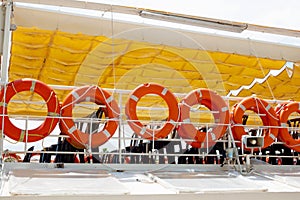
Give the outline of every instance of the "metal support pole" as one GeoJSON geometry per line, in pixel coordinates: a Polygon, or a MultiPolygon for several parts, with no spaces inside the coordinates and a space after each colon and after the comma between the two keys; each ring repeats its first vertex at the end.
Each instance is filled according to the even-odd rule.
{"type": "MultiPolygon", "coordinates": [[[[5,102],[6,90],[6,85],[8,82],[8,74],[10,51],[11,30],[11,19],[12,7],[13,5],[12,0],[7,0],[2,3],[1,8],[4,13],[3,16],[1,13],[0,19],[2,23],[4,21],[4,26],[0,28],[3,29],[3,34],[0,35],[1,39],[1,50],[2,55],[1,70],[1,88],[4,88],[4,92],[3,96],[4,96],[3,102],[5,102]],[[3,19],[4,16],[4,20],[3,19]]],[[[3,145],[4,127],[4,116],[3,114],[2,121],[2,128],[0,138],[0,163],[2,164],[3,145]]],[[[3,108],[2,113],[4,113],[5,108],[3,104],[3,108]]]]}
{"type": "Polygon", "coordinates": [[[90,117],[90,122],[89,122],[90,124],[89,129],[89,133],[88,148],[88,155],[90,159],[90,163],[93,164],[93,159],[92,140],[93,128],[93,124],[94,120],[93,122],[93,117],[90,117]]]}
{"type": "Polygon", "coordinates": [[[124,139],[124,137],[122,141],[121,139],[122,135],[122,128],[121,130],[122,122],[122,108],[123,110],[122,105],[122,93],[120,93],[119,96],[119,102],[120,112],[121,110],[120,114],[118,124],[119,122],[118,135],[118,146],[119,158],[118,160],[121,165],[122,161],[122,147],[121,143],[124,139]]]}
{"type": "Polygon", "coordinates": [[[8,0],[2,4],[2,9],[4,10],[5,14],[4,25],[3,30],[3,36],[1,35],[2,39],[3,38],[1,46],[2,52],[2,56],[1,75],[1,81],[2,85],[5,85],[8,81],[8,72],[10,52],[10,47],[11,33],[10,28],[11,30],[11,19],[12,7],[13,5],[12,0],[8,0]]]}
{"type": "Polygon", "coordinates": [[[244,171],[243,171],[241,163],[240,163],[238,151],[236,146],[234,138],[231,130],[230,125],[228,125],[228,131],[229,129],[228,134],[229,132],[228,136],[228,140],[232,140],[231,141],[230,145],[231,143],[233,148],[232,151],[233,149],[233,155],[235,158],[239,169],[238,169],[241,174],[244,175],[245,175],[244,171]]]}

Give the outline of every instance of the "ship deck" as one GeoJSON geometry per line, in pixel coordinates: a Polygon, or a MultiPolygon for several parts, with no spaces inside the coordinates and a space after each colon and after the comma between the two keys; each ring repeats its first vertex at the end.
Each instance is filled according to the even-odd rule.
{"type": "Polygon", "coordinates": [[[49,199],[55,198],[60,199],[157,199],[193,199],[197,198],[206,199],[262,199],[271,198],[275,200],[285,198],[292,199],[296,199],[300,192],[300,170],[299,166],[279,166],[263,164],[260,163],[251,165],[251,170],[247,173],[241,174],[234,166],[226,165],[222,167],[219,165],[194,165],[146,164],[70,164],[48,163],[5,163],[3,170],[1,193],[3,199],[49,199]]]}

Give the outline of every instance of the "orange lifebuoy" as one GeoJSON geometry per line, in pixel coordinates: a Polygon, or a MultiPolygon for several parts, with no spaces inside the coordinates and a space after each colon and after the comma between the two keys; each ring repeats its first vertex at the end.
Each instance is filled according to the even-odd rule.
{"type": "Polygon", "coordinates": [[[195,142],[186,142],[195,148],[206,147],[210,147],[214,145],[217,139],[223,136],[228,126],[230,117],[229,109],[222,97],[212,91],[208,89],[197,89],[190,92],[187,96],[183,98],[180,104],[180,109],[181,113],[180,120],[181,124],[178,129],[178,133],[182,138],[195,140],[195,142]],[[190,108],[198,104],[203,105],[213,112],[214,119],[216,124],[211,130],[203,131],[197,130],[195,126],[191,123],[190,116],[190,108]],[[206,139],[208,142],[203,143],[206,139]],[[206,138],[207,134],[208,138],[206,138]]]}
{"type": "Polygon", "coordinates": [[[130,95],[125,107],[125,112],[128,119],[128,123],[132,130],[136,133],[142,137],[146,139],[150,139],[165,138],[175,127],[179,119],[179,111],[178,102],[176,98],[173,93],[166,88],[158,84],[154,83],[146,83],[148,84],[143,84],[137,87],[130,95]],[[138,101],[147,94],[154,94],[158,95],[163,98],[163,100],[167,103],[169,110],[169,115],[165,123],[162,127],[158,129],[154,129],[146,128],[138,119],[136,111],[138,101]]]}
{"type": "Polygon", "coordinates": [[[20,156],[15,153],[10,153],[4,152],[2,158],[4,163],[5,162],[22,162],[22,160],[20,156]]]}
{"type": "Polygon", "coordinates": [[[37,80],[29,79],[20,79],[9,83],[6,87],[2,89],[0,96],[1,101],[2,105],[0,107],[0,124],[1,124],[0,128],[4,127],[3,129],[5,134],[10,138],[16,141],[26,142],[34,142],[44,138],[50,134],[54,129],[59,120],[58,115],[59,117],[60,111],[60,105],[56,95],[54,91],[48,86],[42,82],[37,80]],[[7,106],[12,97],[18,93],[23,91],[31,91],[36,93],[40,95],[45,101],[47,105],[48,110],[48,114],[44,122],[38,127],[34,129],[28,130],[28,136],[26,139],[26,130],[23,130],[15,126],[9,119],[7,115],[7,106]],[[4,125],[1,123],[4,116],[4,125]],[[2,114],[4,115],[2,118],[2,114]],[[6,89],[6,91],[3,90],[6,89]]]}
{"type": "Polygon", "coordinates": [[[288,117],[294,112],[296,112],[300,114],[300,103],[296,102],[291,102],[287,104],[286,104],[280,112],[279,115],[279,119],[281,127],[279,130],[279,139],[288,147],[298,152],[300,152],[300,140],[298,139],[294,139],[290,133],[289,132],[287,125],[288,117]]]}
{"type": "Polygon", "coordinates": [[[246,110],[251,110],[258,114],[263,114],[266,116],[259,116],[262,120],[264,126],[268,126],[269,128],[265,131],[264,132],[262,136],[264,136],[264,146],[261,148],[265,148],[272,144],[277,137],[278,135],[278,119],[274,110],[267,102],[261,99],[252,97],[249,97],[244,99],[235,106],[233,110],[233,114],[232,118],[233,122],[232,127],[232,131],[233,135],[236,140],[241,140],[243,135],[247,135],[247,131],[246,133],[244,126],[242,126],[243,115],[244,115],[246,110]]]}
{"type": "Polygon", "coordinates": [[[278,104],[274,109],[277,115],[278,117],[280,113],[283,108],[285,107],[286,103],[282,104],[278,104]]]}
{"type": "Polygon", "coordinates": [[[66,97],[62,104],[61,113],[62,118],[60,122],[60,128],[63,133],[69,135],[68,141],[75,147],[80,148],[86,148],[89,143],[90,134],[82,132],[76,128],[75,124],[72,118],[72,111],[73,107],[76,103],[85,102],[93,102],[97,104],[106,106],[106,112],[108,120],[103,128],[100,132],[92,134],[91,139],[91,147],[94,148],[99,146],[103,144],[109,140],[113,135],[118,127],[118,124],[120,112],[118,105],[111,94],[105,90],[100,88],[97,86],[84,86],[74,90],[69,94],[66,97]]]}

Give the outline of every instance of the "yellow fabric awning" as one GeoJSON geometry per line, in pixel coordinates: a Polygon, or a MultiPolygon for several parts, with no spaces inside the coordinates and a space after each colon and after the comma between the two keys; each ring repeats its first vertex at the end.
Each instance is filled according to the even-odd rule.
{"type": "MultiPolygon", "coordinates": [[[[224,97],[232,90],[238,89],[243,85],[248,85],[258,78],[263,78],[272,70],[280,70],[285,64],[287,60],[278,60],[214,51],[208,51],[201,49],[182,48],[136,41],[120,38],[110,38],[103,36],[94,36],[82,34],[74,34],[58,31],[41,30],[36,28],[19,27],[13,34],[9,73],[9,80],[11,81],[22,78],[30,78],[37,79],[49,85],[76,86],[89,85],[97,85],[103,88],[122,90],[132,90],[140,84],[148,82],[155,82],[163,85],[168,88],[174,93],[187,93],[194,89],[204,87],[215,91],[224,97]]],[[[246,97],[254,94],[260,98],[271,99],[300,101],[300,68],[296,63],[293,68],[293,75],[289,77],[285,69],[277,76],[270,76],[265,82],[256,84],[251,88],[240,92],[238,97],[246,97]]],[[[33,110],[33,106],[28,105],[20,109],[10,109],[10,114],[25,114],[33,110]]],[[[61,102],[71,90],[55,90],[61,102]]],[[[150,99],[141,102],[140,106],[151,106],[151,102],[158,102],[150,99]]],[[[27,98],[32,100],[29,94],[23,94],[22,101],[27,98]]],[[[126,102],[127,95],[123,95],[122,104],[126,102]]],[[[34,114],[40,113],[36,108],[34,114]]],[[[117,92],[114,97],[118,100],[117,92]]]]}

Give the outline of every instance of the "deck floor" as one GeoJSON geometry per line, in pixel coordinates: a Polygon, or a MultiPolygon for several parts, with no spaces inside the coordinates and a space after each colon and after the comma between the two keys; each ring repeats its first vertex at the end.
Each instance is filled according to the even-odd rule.
{"type": "Polygon", "coordinates": [[[3,167],[2,183],[1,188],[1,196],[8,199],[17,198],[25,198],[34,197],[38,199],[46,199],[55,196],[58,200],[62,197],[75,199],[80,196],[83,199],[90,197],[89,199],[109,197],[111,199],[118,198],[133,199],[137,198],[149,199],[147,198],[155,199],[163,195],[165,199],[176,199],[181,196],[188,199],[199,195],[204,199],[216,199],[219,197],[223,199],[248,199],[253,198],[260,199],[260,197],[276,199],[283,198],[283,195],[292,199],[300,195],[300,166],[292,166],[253,165],[253,171],[246,175],[240,174],[233,166],[205,165],[159,165],[115,164],[108,165],[100,164],[69,164],[59,165],[52,163],[5,163],[3,167]]]}

